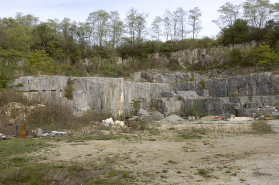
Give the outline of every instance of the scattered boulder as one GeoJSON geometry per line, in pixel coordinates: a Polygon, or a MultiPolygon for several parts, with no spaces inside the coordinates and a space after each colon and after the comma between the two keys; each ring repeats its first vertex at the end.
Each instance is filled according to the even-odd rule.
{"type": "Polygon", "coordinates": [[[110,127],[114,128],[115,127],[119,127],[123,128],[126,127],[125,123],[126,122],[117,120],[114,122],[112,118],[109,118],[105,120],[102,120],[102,125],[104,125],[106,127],[110,127]]]}
{"type": "Polygon", "coordinates": [[[139,116],[133,116],[131,117],[126,117],[126,120],[129,121],[138,121],[139,120],[139,116]]]}
{"type": "Polygon", "coordinates": [[[120,128],[125,128],[126,126],[124,121],[120,121],[116,120],[115,122],[115,126],[122,127],[120,128]]]}
{"type": "Polygon", "coordinates": [[[42,132],[41,137],[53,137],[60,136],[64,136],[71,135],[69,133],[65,132],[56,131],[52,131],[50,132],[43,133],[42,132]]]}
{"type": "Polygon", "coordinates": [[[3,134],[0,133],[0,140],[5,140],[7,136],[3,134]]]}
{"type": "Polygon", "coordinates": [[[112,118],[109,118],[105,120],[102,120],[102,124],[107,127],[111,125],[114,125],[115,124],[112,118]]]}
{"type": "Polygon", "coordinates": [[[42,137],[43,132],[44,131],[40,128],[37,129],[33,131],[32,129],[32,133],[34,137],[42,137]]]}
{"type": "Polygon", "coordinates": [[[54,135],[68,135],[68,133],[66,132],[55,131],[51,131],[51,134],[54,135]]]}
{"type": "Polygon", "coordinates": [[[138,114],[139,120],[151,120],[151,116],[149,112],[143,109],[140,109],[137,114],[138,114]]]}
{"type": "Polygon", "coordinates": [[[182,121],[184,121],[184,119],[176,115],[172,115],[168,117],[167,117],[164,119],[162,121],[174,123],[182,121]]]}

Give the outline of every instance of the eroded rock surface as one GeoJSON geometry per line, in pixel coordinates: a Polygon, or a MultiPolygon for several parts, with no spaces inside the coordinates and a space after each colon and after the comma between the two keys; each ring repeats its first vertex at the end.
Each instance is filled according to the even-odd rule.
{"type": "Polygon", "coordinates": [[[39,98],[43,101],[47,101],[56,98],[60,101],[72,105],[74,109],[77,113],[89,110],[94,110],[101,113],[111,113],[115,116],[122,115],[128,115],[133,109],[133,104],[138,103],[142,108],[150,107],[151,99],[155,98],[159,98],[162,92],[169,92],[174,89],[171,85],[163,83],[151,83],[147,82],[145,83],[124,81],[123,78],[90,77],[73,77],[51,76],[44,76],[34,77],[29,76],[25,77],[22,77],[16,80],[14,84],[16,90],[23,92],[26,97],[31,98],[39,98]],[[66,89],[70,89],[70,98],[65,98],[65,97],[69,90],[66,89]]]}
{"type": "Polygon", "coordinates": [[[122,78],[90,77],[70,77],[54,76],[22,77],[16,80],[14,84],[16,90],[21,91],[29,98],[41,98],[46,101],[56,98],[63,103],[70,104],[77,114],[90,110],[94,110],[100,113],[110,113],[114,116],[129,115],[133,112],[135,107],[146,109],[153,107],[166,117],[171,114],[184,115],[189,106],[200,104],[205,115],[217,115],[234,114],[244,116],[253,114],[258,107],[271,106],[279,104],[279,75],[275,75],[269,72],[238,76],[234,76],[225,78],[216,78],[197,81],[191,81],[180,83],[160,83],[140,82],[126,81],[122,78]]]}

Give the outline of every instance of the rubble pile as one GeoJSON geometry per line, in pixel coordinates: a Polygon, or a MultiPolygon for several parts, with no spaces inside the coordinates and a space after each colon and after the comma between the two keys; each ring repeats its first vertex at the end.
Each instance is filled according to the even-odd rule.
{"type": "Polygon", "coordinates": [[[6,135],[0,133],[0,140],[4,140],[8,137],[6,135]]]}
{"type": "Polygon", "coordinates": [[[52,137],[59,137],[72,135],[70,133],[66,132],[55,131],[45,132],[40,128],[36,129],[37,130],[32,130],[31,133],[27,131],[26,130],[26,126],[24,125],[22,126],[16,126],[16,134],[14,135],[7,135],[0,133],[0,141],[3,140],[13,139],[20,138],[24,139],[27,138],[35,138],[52,137]]]}

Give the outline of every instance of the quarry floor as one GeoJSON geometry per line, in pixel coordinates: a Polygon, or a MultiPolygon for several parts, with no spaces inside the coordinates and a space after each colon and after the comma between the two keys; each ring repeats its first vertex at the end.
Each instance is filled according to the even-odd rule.
{"type": "Polygon", "coordinates": [[[182,185],[187,184],[242,184],[261,185],[266,184],[275,185],[279,184],[279,149],[278,145],[279,137],[279,120],[268,121],[273,127],[275,133],[267,134],[253,134],[246,131],[251,123],[220,123],[202,124],[202,125],[190,123],[170,124],[159,124],[152,130],[121,135],[117,139],[107,140],[80,140],[78,139],[69,141],[63,140],[51,141],[54,147],[42,149],[29,155],[38,158],[38,163],[43,163],[59,165],[64,165],[73,164],[81,166],[85,169],[73,178],[68,178],[59,173],[53,174],[49,177],[59,184],[118,184],[117,181],[121,182],[125,184],[162,184],[182,185]],[[183,135],[186,129],[200,134],[187,136],[183,135]],[[107,169],[107,173],[103,171],[98,175],[99,181],[93,179],[101,169],[107,169]],[[118,177],[118,173],[122,175],[118,177]],[[109,181],[113,179],[116,181],[109,181]]]}

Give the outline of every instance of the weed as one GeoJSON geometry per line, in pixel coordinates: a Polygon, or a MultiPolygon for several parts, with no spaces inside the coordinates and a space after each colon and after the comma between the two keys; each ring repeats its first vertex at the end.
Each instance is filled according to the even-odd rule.
{"type": "Polygon", "coordinates": [[[201,80],[200,83],[200,87],[203,91],[205,88],[205,84],[204,80],[201,80]]]}
{"type": "Polygon", "coordinates": [[[182,134],[181,137],[184,139],[200,139],[203,137],[201,136],[207,133],[207,129],[202,127],[202,124],[201,127],[191,127],[191,129],[182,134]]]}
{"type": "Polygon", "coordinates": [[[85,169],[81,166],[79,165],[73,165],[68,167],[68,172],[81,172],[85,169]]]}
{"type": "Polygon", "coordinates": [[[257,133],[268,133],[272,132],[272,128],[271,125],[264,121],[258,121],[256,122],[255,122],[251,125],[252,129],[253,130],[257,133]]]}
{"type": "Polygon", "coordinates": [[[26,153],[34,152],[44,147],[51,146],[43,141],[40,141],[32,139],[24,139],[26,140],[18,139],[12,139],[14,140],[1,141],[0,150],[0,165],[0,184],[49,184],[49,182],[43,179],[45,175],[45,170],[47,170],[48,166],[43,164],[34,164],[32,158],[28,157],[22,157],[26,153]]]}
{"type": "Polygon", "coordinates": [[[156,139],[149,139],[149,141],[156,141],[156,139]]]}
{"type": "Polygon", "coordinates": [[[164,170],[166,169],[162,170],[162,173],[168,173],[168,170],[164,170]]]}
{"type": "Polygon", "coordinates": [[[212,176],[208,174],[210,173],[209,170],[203,169],[196,169],[198,170],[198,174],[201,176],[206,177],[207,178],[212,176]]]}
{"type": "Polygon", "coordinates": [[[169,160],[168,163],[173,164],[178,164],[178,163],[172,160],[169,160]]]}
{"type": "Polygon", "coordinates": [[[61,164],[57,164],[59,165],[54,165],[53,168],[57,168],[60,169],[65,168],[65,165],[61,164]]]}
{"type": "Polygon", "coordinates": [[[188,101],[190,102],[186,104],[187,106],[185,107],[185,111],[181,113],[183,114],[183,115],[187,117],[190,116],[197,116],[202,117],[204,114],[204,107],[205,107],[200,100],[194,101],[190,100],[192,101],[188,101]]]}

